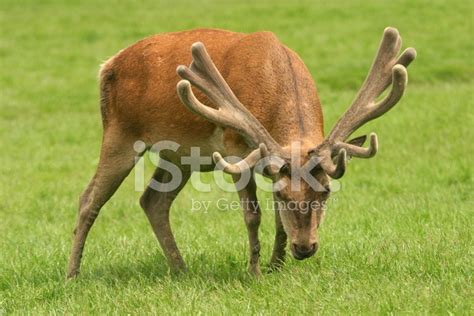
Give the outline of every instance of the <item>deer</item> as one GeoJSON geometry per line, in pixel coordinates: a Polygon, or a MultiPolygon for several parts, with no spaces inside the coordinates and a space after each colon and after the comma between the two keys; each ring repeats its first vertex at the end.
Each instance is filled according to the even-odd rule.
{"type": "MultiPolygon", "coordinates": [[[[140,139],[144,145],[141,155],[159,141],[170,140],[180,144],[179,149],[159,151],[160,160],[176,165],[183,175],[175,188],[163,192],[148,186],[141,197],[140,202],[172,272],[186,272],[186,265],[176,243],[170,224],[170,207],[193,173],[214,171],[217,165],[237,183],[243,172],[256,171],[260,161],[266,161],[259,173],[276,186],[272,196],[276,202],[320,202],[309,210],[285,209],[284,203],[279,203],[275,211],[275,238],[269,265],[270,269],[279,269],[285,262],[287,243],[294,258],[300,260],[313,256],[319,248],[319,237],[317,232],[324,215],[324,203],[331,194],[331,180],[343,177],[349,158],[371,158],[378,152],[378,140],[375,133],[349,139],[360,127],[386,113],[397,104],[403,95],[407,84],[407,67],[416,58],[416,49],[409,47],[400,54],[402,40],[397,29],[387,26],[367,76],[351,105],[326,136],[321,103],[313,78],[300,57],[279,41],[273,33],[264,31],[247,34],[217,29],[198,29],[155,35],[137,42],[107,60],[100,68],[100,105],[103,128],[103,135],[99,162],[95,173],[79,200],[79,207],[67,275],[69,279],[77,276],[87,236],[102,207],[112,196],[135,165],[137,152],[133,145],[140,139]],[[191,147],[199,147],[202,155],[213,158],[195,170],[182,162],[181,158],[190,154],[191,147]],[[315,189],[305,177],[297,177],[305,171],[322,189],[315,189]],[[240,157],[240,161],[234,163],[227,161],[228,156],[240,157]],[[296,178],[300,187],[294,191],[290,184],[296,178]],[[300,144],[298,150],[291,150],[294,142],[300,144]]],[[[259,229],[262,213],[257,198],[255,176],[253,172],[249,180],[238,189],[248,236],[248,271],[255,276],[261,276],[259,229]]],[[[169,183],[173,174],[159,164],[150,180],[160,183],[169,183]]]]}

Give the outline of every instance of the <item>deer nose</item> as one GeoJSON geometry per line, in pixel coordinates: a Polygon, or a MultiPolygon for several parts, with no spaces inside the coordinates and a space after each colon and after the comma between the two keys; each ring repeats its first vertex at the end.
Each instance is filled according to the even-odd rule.
{"type": "Polygon", "coordinates": [[[293,256],[298,260],[302,260],[311,257],[316,252],[318,248],[318,244],[314,243],[309,246],[303,245],[298,245],[294,243],[292,244],[293,256]]]}

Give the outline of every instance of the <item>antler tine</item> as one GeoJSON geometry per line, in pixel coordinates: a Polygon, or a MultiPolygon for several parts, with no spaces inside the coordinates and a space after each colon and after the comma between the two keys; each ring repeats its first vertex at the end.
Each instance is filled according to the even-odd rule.
{"type": "Polygon", "coordinates": [[[398,59],[396,63],[397,64],[403,65],[404,67],[408,67],[411,63],[412,61],[416,59],[416,54],[417,56],[416,50],[412,47],[408,47],[410,48],[405,49],[398,59]]]}
{"type": "Polygon", "coordinates": [[[369,98],[376,98],[388,86],[390,77],[388,75],[392,67],[395,63],[395,59],[400,49],[402,41],[398,31],[394,28],[388,27],[384,30],[384,34],[377,53],[367,77],[363,85],[360,90],[358,97],[362,97],[366,101],[373,101],[369,98]]]}
{"type": "Polygon", "coordinates": [[[191,83],[187,80],[181,80],[177,85],[178,96],[184,105],[192,112],[199,115],[204,117],[213,122],[219,122],[219,125],[228,125],[232,123],[226,115],[222,115],[219,110],[214,109],[205,105],[198,100],[193,93],[191,87],[191,83]]]}
{"type": "MultiPolygon", "coordinates": [[[[209,88],[220,87],[214,91],[221,94],[224,100],[228,100],[233,103],[233,106],[246,111],[246,109],[239,101],[229,86],[220,73],[207,52],[203,43],[197,42],[192,45],[191,49],[193,58],[193,61],[190,67],[192,71],[196,72],[204,78],[211,81],[214,85],[211,85],[209,88]]],[[[227,105],[225,102],[223,106],[227,105]]]]}
{"type": "Polygon", "coordinates": [[[178,94],[182,102],[190,111],[203,117],[217,125],[234,129],[241,134],[251,147],[257,147],[262,143],[266,145],[270,152],[277,154],[281,153],[281,148],[256,118],[247,109],[237,98],[214,64],[206,50],[204,44],[197,42],[192,45],[192,54],[193,60],[189,68],[185,66],[181,65],[177,68],[177,72],[180,77],[184,79],[179,82],[177,86],[178,94]],[[191,84],[195,86],[205,94],[212,102],[215,107],[210,107],[200,102],[194,95],[191,88],[191,84]]]}
{"type": "Polygon", "coordinates": [[[187,79],[194,85],[204,92],[218,107],[229,107],[231,106],[246,110],[236,97],[214,64],[207,52],[203,43],[197,42],[192,45],[191,49],[193,60],[189,68],[181,65],[177,68],[177,72],[183,79],[187,79]]]}
{"type": "Polygon", "coordinates": [[[337,142],[334,146],[334,151],[338,152],[342,149],[346,149],[348,156],[352,157],[365,158],[369,158],[374,157],[378,150],[378,141],[376,133],[371,133],[369,137],[370,138],[369,147],[367,148],[362,147],[350,144],[343,142],[337,142]]]}
{"type": "MultiPolygon", "coordinates": [[[[409,66],[411,63],[416,57],[416,51],[414,48],[410,47],[406,49],[403,52],[394,64],[394,68],[397,65],[401,65],[405,67],[405,68],[409,66]]],[[[381,94],[391,83],[391,78],[388,74],[383,78],[387,80],[382,80],[383,85],[377,90],[381,91],[377,96],[381,94]]],[[[392,68],[387,68],[393,72],[393,68],[392,68]]],[[[374,71],[374,67],[372,67],[371,72],[374,71]]],[[[366,80],[367,81],[363,83],[365,84],[368,81],[366,80]]],[[[399,49],[398,47],[397,52],[399,49]]]]}
{"type": "Polygon", "coordinates": [[[260,144],[258,148],[254,150],[244,159],[235,164],[231,164],[225,161],[221,154],[218,152],[213,152],[213,160],[217,165],[221,166],[223,171],[227,173],[237,175],[247,171],[253,168],[260,159],[268,154],[268,150],[264,144],[260,144]]]}
{"type": "Polygon", "coordinates": [[[342,177],[344,174],[346,169],[347,163],[347,154],[346,149],[342,148],[338,153],[336,163],[334,164],[330,155],[327,155],[323,157],[319,163],[321,167],[330,177],[334,179],[338,179],[342,177]]]}
{"type": "Polygon", "coordinates": [[[391,109],[402,97],[406,87],[408,78],[406,77],[408,76],[407,71],[405,67],[401,65],[395,65],[392,70],[392,87],[388,95],[381,101],[376,104],[371,106],[371,111],[367,112],[366,121],[372,120],[382,115],[391,109]]]}

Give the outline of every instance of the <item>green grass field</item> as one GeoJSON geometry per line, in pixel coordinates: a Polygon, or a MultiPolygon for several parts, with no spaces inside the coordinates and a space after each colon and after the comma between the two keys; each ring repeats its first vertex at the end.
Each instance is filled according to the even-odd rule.
{"type": "MultiPolygon", "coordinates": [[[[221,314],[225,313],[280,314],[312,313],[339,314],[394,313],[474,314],[472,233],[474,209],[472,169],[474,108],[473,1],[332,1],[282,2],[236,1],[220,4],[205,0],[194,3],[179,1],[18,1],[0,0],[0,234],[0,314],[132,314],[155,313],[221,314]],[[397,108],[362,130],[378,132],[381,150],[373,160],[353,160],[342,182],[342,190],[334,195],[320,232],[321,246],[316,256],[300,263],[289,257],[282,272],[267,274],[257,281],[246,273],[247,233],[240,212],[212,210],[208,212],[190,211],[191,199],[213,200],[225,195],[236,200],[238,196],[220,192],[198,193],[187,187],[172,208],[172,226],[190,273],[180,276],[171,275],[161,251],[138,201],[140,193],[134,190],[133,173],[103,209],[89,237],[80,277],[72,282],[64,282],[79,195],[95,171],[101,138],[97,75],[99,64],[117,51],[148,35],[197,27],[215,27],[245,32],[269,29],[303,58],[317,83],[324,110],[327,131],[351,102],[369,67],[385,26],[397,26],[404,39],[404,47],[414,46],[419,56],[409,70],[409,89],[397,108]]],[[[273,214],[266,212],[261,227],[262,263],[269,261],[273,239],[273,214]]],[[[147,176],[152,173],[151,163],[147,163],[147,176]]]]}

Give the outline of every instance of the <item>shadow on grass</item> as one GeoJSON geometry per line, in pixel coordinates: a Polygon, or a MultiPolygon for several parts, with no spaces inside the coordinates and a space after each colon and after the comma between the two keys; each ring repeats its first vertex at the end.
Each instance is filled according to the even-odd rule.
{"type": "Polygon", "coordinates": [[[27,270],[21,269],[4,269],[5,275],[10,276],[0,283],[0,291],[21,291],[25,288],[36,287],[44,300],[48,297],[61,296],[61,292],[65,287],[71,289],[103,284],[107,287],[121,288],[132,283],[151,286],[158,284],[164,284],[175,283],[193,287],[205,284],[215,287],[219,287],[237,283],[244,287],[250,287],[260,280],[271,279],[271,274],[276,276],[308,269],[308,265],[313,266],[312,273],[317,273],[321,268],[321,257],[317,256],[308,261],[295,263],[287,256],[287,262],[281,269],[270,272],[268,268],[268,261],[263,258],[261,264],[263,276],[259,279],[247,272],[247,258],[246,254],[220,248],[218,254],[208,251],[196,251],[192,253],[188,251],[188,255],[185,259],[188,266],[188,272],[177,274],[171,273],[165,257],[159,250],[131,257],[127,256],[111,258],[104,254],[99,259],[85,260],[81,267],[81,272],[78,277],[72,280],[66,281],[66,256],[57,254],[63,259],[53,263],[44,261],[31,266],[27,270]]]}
{"type": "Polygon", "coordinates": [[[220,252],[218,258],[210,253],[202,253],[196,254],[186,260],[188,270],[183,273],[175,273],[171,272],[165,257],[160,253],[154,253],[142,258],[136,258],[127,260],[127,262],[111,262],[88,269],[86,265],[82,267],[82,272],[77,278],[81,283],[95,281],[103,282],[111,286],[115,286],[135,281],[139,281],[148,284],[171,281],[179,283],[200,282],[210,282],[223,285],[236,282],[249,285],[257,279],[247,272],[247,262],[238,258],[234,253],[230,252],[220,252]]]}

